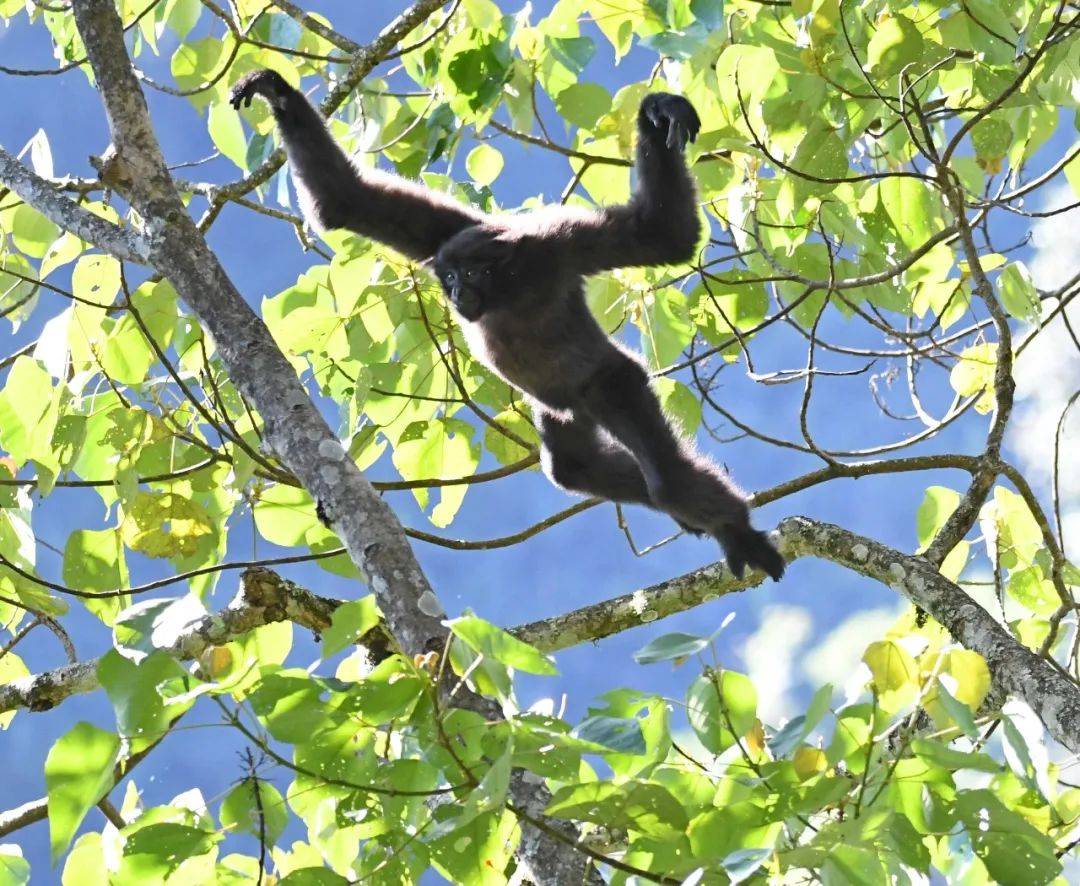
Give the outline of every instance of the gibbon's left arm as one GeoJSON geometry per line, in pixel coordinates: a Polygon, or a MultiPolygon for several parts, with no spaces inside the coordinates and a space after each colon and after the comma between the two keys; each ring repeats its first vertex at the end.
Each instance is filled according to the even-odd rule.
{"type": "Polygon", "coordinates": [[[322,118],[302,94],[288,84],[277,72],[262,68],[246,75],[233,86],[229,101],[237,110],[258,95],[268,101],[284,143],[305,218],[318,229],[345,228],[388,245],[417,262],[432,258],[442,244],[463,229],[482,222],[486,216],[447,197],[401,177],[372,170],[358,171],[329,133],[322,118]]]}
{"type": "Polygon", "coordinates": [[[638,115],[638,139],[636,161],[638,180],[636,191],[628,203],[602,209],[587,215],[571,216],[553,225],[549,237],[552,244],[559,248],[559,259],[571,263],[577,272],[586,275],[620,267],[675,264],[691,260],[702,232],[694,183],[685,161],[684,150],[688,141],[694,141],[700,128],[700,120],[691,103],[682,96],[654,92],[643,99],[638,115]]]}

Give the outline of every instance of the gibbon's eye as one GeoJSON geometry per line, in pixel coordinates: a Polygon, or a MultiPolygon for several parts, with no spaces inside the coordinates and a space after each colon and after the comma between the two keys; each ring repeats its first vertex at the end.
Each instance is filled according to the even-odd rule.
{"type": "Polygon", "coordinates": [[[456,273],[453,271],[449,271],[445,273],[444,279],[447,284],[452,284],[456,281],[457,277],[456,273]]]}
{"type": "Polygon", "coordinates": [[[464,271],[464,275],[467,279],[471,279],[475,277],[476,273],[475,269],[471,268],[464,271]]]}

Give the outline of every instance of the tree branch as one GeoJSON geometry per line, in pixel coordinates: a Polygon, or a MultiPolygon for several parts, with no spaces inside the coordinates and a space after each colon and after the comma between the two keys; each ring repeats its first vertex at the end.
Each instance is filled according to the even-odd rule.
{"type": "Polygon", "coordinates": [[[145,264],[149,256],[148,244],[130,230],[121,228],[83,208],[58,192],[52,183],[29,170],[12,155],[0,146],[0,182],[52,222],[82,239],[119,258],[145,264]]]}
{"type": "MultiPolygon", "coordinates": [[[[444,647],[447,631],[441,620],[445,613],[415,557],[400,522],[343,449],[260,318],[238,292],[183,205],[167,167],[150,120],[146,102],[124,44],[121,23],[112,0],[73,0],[72,9],[105,106],[115,152],[111,172],[128,187],[125,195],[145,222],[152,265],[171,283],[215,341],[220,358],[235,387],[262,414],[265,442],[317,503],[373,591],[397,645],[409,656],[444,647]]],[[[539,882],[601,882],[582,857],[524,821],[517,857],[522,869],[539,882]]],[[[339,103],[392,46],[442,4],[436,0],[420,0],[354,59],[346,77],[325,100],[339,103]]],[[[511,775],[508,797],[523,807],[546,806],[548,792],[518,768],[511,775]]],[[[460,692],[455,702],[497,720],[502,714],[494,700],[460,692]]],[[[551,827],[576,834],[569,822],[551,822],[551,827]]]]}
{"type": "MultiPolygon", "coordinates": [[[[943,576],[924,557],[909,555],[842,528],[803,517],[784,519],[773,536],[789,563],[804,556],[827,560],[892,587],[929,613],[963,646],[984,656],[999,690],[1023,698],[1037,713],[1052,736],[1071,750],[1080,749],[1080,686],[1013,637],[957,585],[943,576]]],[[[737,580],[723,563],[716,563],[664,582],[570,612],[510,629],[515,636],[547,653],[595,641],[761,584],[765,574],[754,571],[737,580]]],[[[223,613],[209,614],[195,623],[166,650],[180,658],[191,659],[213,645],[229,641],[254,628],[275,621],[291,621],[318,633],[325,630],[341,601],[320,597],[264,568],[246,570],[237,597],[223,613]]],[[[96,689],[95,661],[30,676],[0,687],[0,712],[20,708],[43,710],[76,693],[96,689]]],[[[378,628],[362,640],[376,655],[387,646],[386,634],[378,628]]]]}

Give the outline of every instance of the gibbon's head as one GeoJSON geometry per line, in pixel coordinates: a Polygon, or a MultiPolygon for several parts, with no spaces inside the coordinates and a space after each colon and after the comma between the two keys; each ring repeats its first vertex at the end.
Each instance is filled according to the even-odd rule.
{"type": "Polygon", "coordinates": [[[515,250],[515,242],[508,238],[505,231],[477,225],[461,231],[442,246],[432,262],[433,269],[454,309],[466,321],[476,321],[487,311],[498,305],[498,293],[504,290],[513,275],[511,264],[515,250]]]}

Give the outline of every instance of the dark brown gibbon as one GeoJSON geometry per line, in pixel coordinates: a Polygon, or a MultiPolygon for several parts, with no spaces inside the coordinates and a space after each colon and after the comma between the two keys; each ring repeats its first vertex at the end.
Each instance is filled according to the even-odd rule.
{"type": "Polygon", "coordinates": [[[619,502],[639,503],[669,514],[683,529],[717,539],[733,573],[741,577],[747,565],[780,580],[785,562],[766,535],[751,526],[746,501],[720,469],[678,435],[665,418],[641,362],[609,338],[586,308],[584,277],[617,267],[664,265],[690,261],[701,234],[694,185],[683,156],[686,143],[695,139],[701,124],[693,106],[681,96],[654,92],[643,99],[638,116],[637,189],[629,203],[593,211],[556,207],[525,214],[488,215],[400,177],[354,168],[307,99],[274,71],[262,70],[247,74],[232,90],[231,101],[236,109],[261,95],[272,109],[284,143],[305,216],[318,230],[344,228],[378,241],[427,266],[436,274],[478,360],[529,397],[542,442],[542,463],[550,479],[566,489],[619,502]]]}

